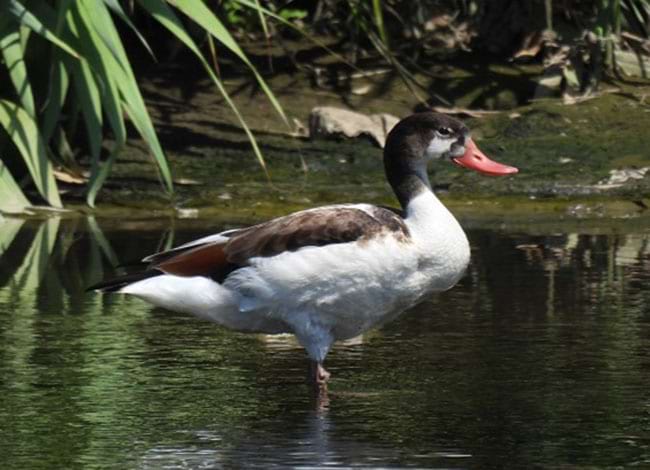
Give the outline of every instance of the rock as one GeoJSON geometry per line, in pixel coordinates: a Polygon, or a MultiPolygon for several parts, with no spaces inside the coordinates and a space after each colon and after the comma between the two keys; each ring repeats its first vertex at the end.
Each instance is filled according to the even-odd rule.
{"type": "Polygon", "coordinates": [[[621,186],[631,180],[636,180],[643,179],[650,171],[650,167],[643,167],[641,168],[627,168],[612,170],[611,169],[609,178],[600,182],[598,186],[607,189],[621,186]]]}
{"type": "Polygon", "coordinates": [[[332,107],[316,107],[311,112],[309,118],[309,134],[311,138],[338,136],[342,136],[350,138],[355,138],[363,135],[371,137],[377,145],[383,148],[388,133],[400,119],[392,115],[383,113],[381,114],[367,115],[344,109],[332,107]]]}
{"type": "Polygon", "coordinates": [[[199,215],[199,209],[195,208],[183,208],[177,207],[176,210],[176,214],[178,218],[185,219],[193,219],[198,217],[199,215]]]}
{"type": "Polygon", "coordinates": [[[633,77],[647,78],[650,74],[650,66],[647,62],[648,57],[648,52],[642,53],[644,52],[627,51],[619,49],[615,49],[614,53],[616,64],[624,73],[625,75],[633,77]]]}

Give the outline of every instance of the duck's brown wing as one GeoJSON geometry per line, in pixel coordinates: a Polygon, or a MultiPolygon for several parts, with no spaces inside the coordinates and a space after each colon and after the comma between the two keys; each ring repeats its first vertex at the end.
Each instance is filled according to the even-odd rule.
{"type": "Polygon", "coordinates": [[[257,225],[231,232],[227,238],[190,247],[179,253],[171,256],[159,255],[158,261],[154,261],[150,267],[165,273],[183,276],[209,276],[221,283],[231,271],[248,264],[250,259],[257,257],[268,257],[310,246],[321,246],[338,243],[344,243],[371,239],[375,237],[390,235],[406,241],[409,237],[409,231],[402,217],[396,211],[374,206],[332,206],[302,211],[257,225]]]}

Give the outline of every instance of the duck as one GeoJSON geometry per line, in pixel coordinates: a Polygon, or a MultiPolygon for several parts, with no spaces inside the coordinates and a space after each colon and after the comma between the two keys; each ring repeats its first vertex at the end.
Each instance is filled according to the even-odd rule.
{"type": "Polygon", "coordinates": [[[517,168],[491,160],[478,148],[465,124],[449,115],[431,112],[420,112],[401,119],[388,134],[383,153],[385,176],[400,205],[399,209],[363,203],[328,205],[299,211],[251,226],[222,231],[143,258],[144,268],[138,272],[103,281],[88,288],[103,293],[119,293],[137,297],[164,309],[190,314],[235,331],[270,334],[293,334],[306,351],[309,359],[309,381],[319,390],[326,389],[330,374],[322,365],[334,342],[353,338],[390,321],[432,294],[450,289],[462,278],[470,260],[470,244],[460,224],[434,193],[427,171],[429,163],[439,165],[451,163],[492,176],[517,174],[517,168]]]}

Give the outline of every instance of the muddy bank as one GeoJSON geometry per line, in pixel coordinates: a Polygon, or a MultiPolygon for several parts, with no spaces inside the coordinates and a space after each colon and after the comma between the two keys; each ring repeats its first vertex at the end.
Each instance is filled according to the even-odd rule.
{"type": "MultiPolygon", "coordinates": [[[[370,140],[311,140],[287,137],[288,130],[262,95],[245,81],[228,82],[237,103],[256,134],[272,179],[268,182],[233,114],[207,80],[181,85],[182,70],[170,69],[147,79],[142,86],[163,145],[169,157],[177,184],[172,206],[185,217],[227,212],[237,217],[265,217],[292,210],[330,202],[359,201],[394,204],[394,199],[382,175],[381,152],[370,140]]],[[[504,178],[487,178],[449,165],[435,169],[434,181],[440,195],[459,211],[479,216],[486,211],[500,212],[503,208],[522,213],[548,212],[576,218],[596,218],[610,216],[636,216],[650,206],[650,173],[620,184],[612,184],[610,171],[650,167],[647,131],[650,127],[650,105],[644,101],[650,87],[619,85],[620,91],[568,107],[553,99],[480,117],[464,119],[488,155],[520,168],[520,175],[504,178]]],[[[307,76],[293,75],[279,75],[269,81],[290,116],[306,125],[308,113],[316,105],[340,106],[368,113],[389,113],[405,117],[418,103],[398,79],[385,81],[383,89],[362,89],[352,82],[347,91],[315,88],[307,76]]],[[[133,211],[170,211],[169,201],[163,194],[142,144],[134,140],[120,159],[99,198],[99,212],[107,213],[126,208],[133,211]]]]}

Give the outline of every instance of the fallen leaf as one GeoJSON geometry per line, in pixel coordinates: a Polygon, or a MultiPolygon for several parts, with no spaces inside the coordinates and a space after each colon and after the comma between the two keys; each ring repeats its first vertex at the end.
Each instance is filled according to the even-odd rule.
{"type": "Polygon", "coordinates": [[[53,172],[55,179],[61,182],[71,184],[75,184],[82,185],[86,184],[88,180],[84,176],[74,173],[68,171],[63,169],[54,169],[53,172]]]}

